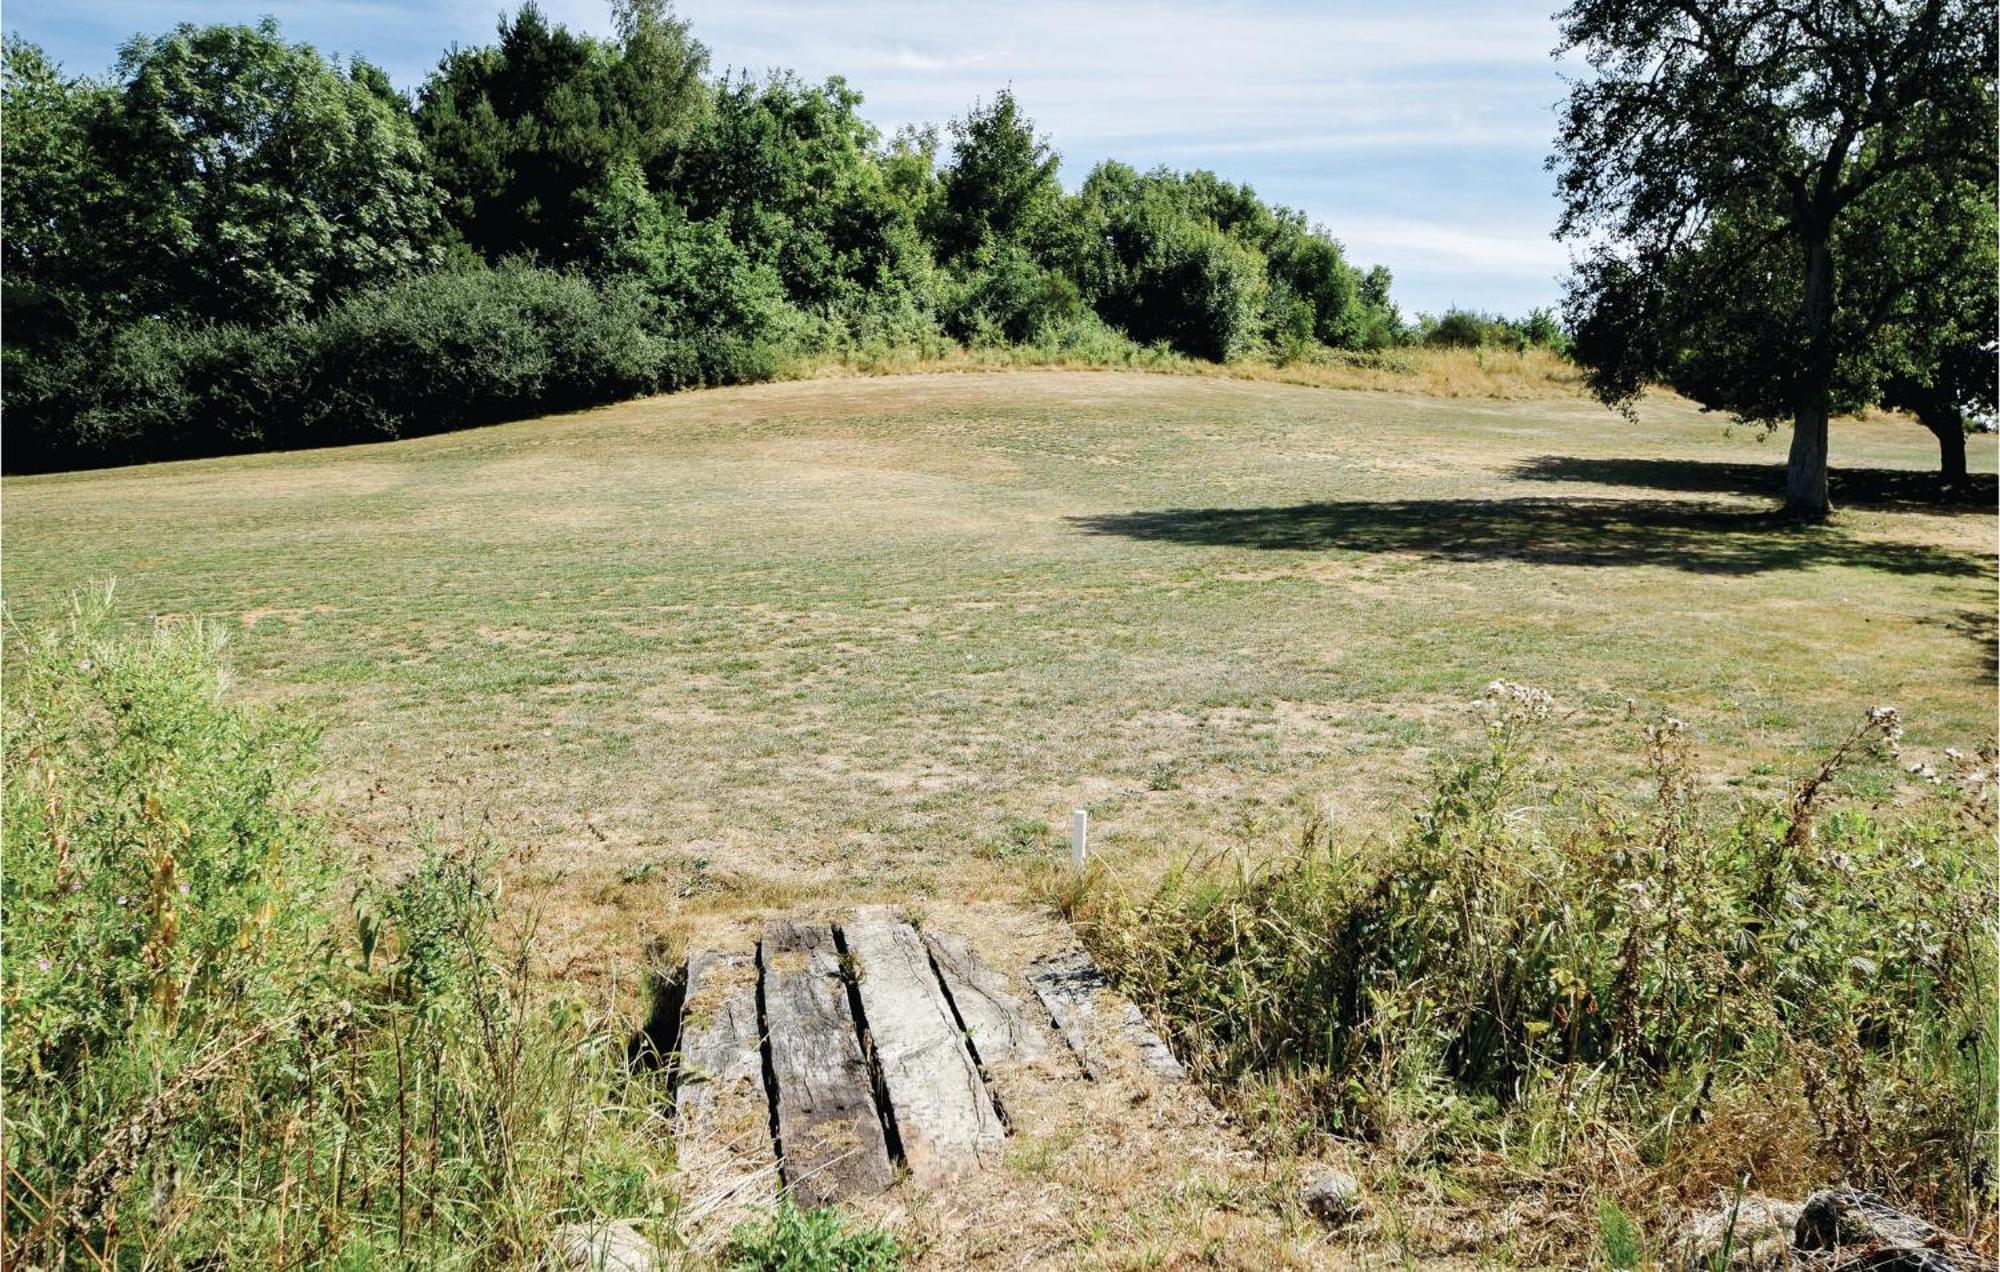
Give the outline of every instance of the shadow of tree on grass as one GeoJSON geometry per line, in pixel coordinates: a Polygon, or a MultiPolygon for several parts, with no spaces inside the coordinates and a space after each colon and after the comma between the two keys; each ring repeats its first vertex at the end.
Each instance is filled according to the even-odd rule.
{"type": "MultiPolygon", "coordinates": [[[[1721,493],[1780,498],[1784,489],[1785,467],[1782,462],[1768,464],[1657,458],[1596,458],[1546,454],[1524,460],[1507,473],[1522,480],[1619,485],[1689,493],[1721,493]]],[[[2000,479],[1989,473],[1970,474],[1965,484],[1946,490],[1936,472],[1920,470],[1835,467],[1829,477],[1832,502],[1837,507],[1942,511],[1994,511],[2000,495],[2000,479]]]]}
{"type": "Polygon", "coordinates": [[[1996,614],[1991,610],[1966,610],[1955,614],[1916,620],[1922,626],[1940,626],[1973,642],[1980,652],[1983,678],[1987,683],[2000,682],[2000,623],[1996,623],[1996,614]]]}
{"type": "Polygon", "coordinates": [[[1970,578],[1991,572],[1991,564],[1976,554],[1920,545],[1855,538],[1836,527],[1802,525],[1776,515],[1679,500],[1533,499],[1459,499],[1319,502],[1284,507],[1177,509],[1070,517],[1068,522],[1085,533],[1182,544],[1288,550],[1390,553],[1461,562],[1502,560],[1569,566],[1660,566],[1701,574],[1736,575],[1831,565],[1912,574],[1970,578]]]}

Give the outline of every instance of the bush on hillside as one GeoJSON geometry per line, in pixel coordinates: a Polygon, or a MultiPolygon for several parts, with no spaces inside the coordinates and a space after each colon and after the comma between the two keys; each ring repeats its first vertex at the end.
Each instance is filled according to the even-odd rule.
{"type": "Polygon", "coordinates": [[[1495,321],[1470,311],[1453,309],[1433,320],[1420,325],[1420,343],[1434,347],[1457,348],[1473,348],[1485,345],[1495,333],[1495,321]]]}
{"type": "Polygon", "coordinates": [[[292,414],[305,369],[313,357],[316,335],[309,324],[288,323],[262,328],[234,325],[188,327],[151,319],[108,332],[104,344],[65,367],[61,382],[45,382],[54,397],[42,400],[12,399],[9,464],[15,470],[65,466],[79,462],[120,463],[232,452],[284,444],[267,433],[267,422],[280,419],[302,427],[292,414]]]}
{"type": "Polygon", "coordinates": [[[1161,168],[1142,175],[1123,163],[1105,162],[1092,171],[1070,206],[1062,246],[1068,267],[1101,315],[1142,341],[1167,340],[1192,357],[1241,357],[1263,344],[1284,361],[1307,356],[1315,346],[1353,350],[1393,343],[1400,325],[1387,301],[1387,272],[1361,274],[1348,264],[1339,243],[1294,210],[1266,204],[1247,186],[1228,183],[1205,171],[1178,173],[1161,168]],[[1234,257],[1227,268],[1184,268],[1192,260],[1218,261],[1224,253],[1234,257]],[[1260,312],[1250,319],[1240,306],[1246,296],[1260,312]],[[1220,295],[1215,284],[1228,279],[1220,295]]]}
{"type": "Polygon", "coordinates": [[[650,297],[644,287],[628,279],[597,286],[579,276],[509,262],[493,270],[478,269],[432,275],[345,302],[317,324],[312,364],[303,368],[295,414],[312,422],[294,445],[419,435],[550,411],[571,410],[649,391],[660,385],[667,362],[650,297]]]}
{"type": "Polygon", "coordinates": [[[1262,334],[1260,320],[1268,287],[1262,261],[1256,251],[1209,227],[1178,221],[1163,228],[1142,254],[1134,271],[1130,334],[1143,342],[1158,339],[1191,356],[1222,362],[1245,356],[1254,350],[1262,334]]]}
{"type": "Polygon", "coordinates": [[[1035,343],[1082,315],[1083,307],[1075,285],[1061,273],[1040,266],[1026,250],[1010,243],[980,247],[949,291],[944,317],[945,331],[972,346],[1035,343]]]}
{"type": "Polygon", "coordinates": [[[428,274],[343,301],[318,320],[255,328],[228,324],[189,328],[155,320],[109,332],[91,355],[37,366],[28,384],[10,392],[9,466],[17,471],[392,439],[601,404],[656,390],[758,379],[771,374],[794,317],[766,272],[754,269],[719,232],[691,226],[669,245],[677,265],[669,282],[655,286],[629,275],[601,281],[515,262],[428,274]]]}
{"type": "Polygon", "coordinates": [[[1569,345],[1568,337],[1553,313],[1546,309],[1535,309],[1519,321],[1463,309],[1452,309],[1437,317],[1425,316],[1419,321],[1414,337],[1417,343],[1438,348],[1496,348],[1522,351],[1531,348],[1545,348],[1565,353],[1569,345]]]}
{"type": "Polygon", "coordinates": [[[1141,343],[1161,342],[1186,355],[1220,361],[1248,355],[1264,337],[1268,283],[1264,260],[1257,252],[1214,226],[1175,211],[1164,199],[1152,199],[1116,215],[1107,224],[1108,261],[1097,271],[1099,291],[1094,302],[1100,316],[1141,343]]]}
{"type": "Polygon", "coordinates": [[[787,301],[782,283],[772,267],[758,264],[714,222],[683,222],[674,227],[667,244],[667,269],[646,283],[658,305],[652,319],[659,331],[664,355],[654,387],[665,390],[759,381],[773,376],[785,351],[805,341],[811,322],[787,301]]]}

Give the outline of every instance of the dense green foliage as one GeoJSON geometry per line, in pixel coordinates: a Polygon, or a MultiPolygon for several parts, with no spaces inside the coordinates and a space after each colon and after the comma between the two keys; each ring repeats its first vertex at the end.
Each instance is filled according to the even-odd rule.
{"type": "Polygon", "coordinates": [[[1524,350],[1533,346],[1567,351],[1568,337],[1555,316],[1547,310],[1537,309],[1518,321],[1498,316],[1453,308],[1436,317],[1424,316],[1416,325],[1415,338],[1420,344],[1449,348],[1492,348],[1524,350]]]}
{"type": "MultiPolygon", "coordinates": [[[[92,455],[92,424],[79,417],[77,394],[95,390],[112,348],[134,330],[160,325],[182,340],[196,340],[211,321],[275,328],[319,311],[333,302],[437,264],[443,227],[423,154],[407,112],[380,72],[360,62],[342,70],[305,47],[285,45],[269,23],[260,28],[183,26],[157,38],[135,38],[122,49],[115,86],[64,80],[34,47],[10,40],[5,56],[4,200],[0,200],[0,300],[10,447],[31,465],[55,454],[92,455]]],[[[134,391],[175,394],[193,390],[155,378],[134,391]]],[[[191,449],[163,435],[156,440],[164,451],[191,449]]],[[[131,401],[120,408],[146,413],[148,404],[131,401]]]]}
{"type": "Polygon", "coordinates": [[[135,1266],[530,1266],[548,1226],[573,1217],[664,1215],[672,1202],[656,1159],[650,1078],[626,1075],[623,1038],[576,1000],[530,994],[528,947],[504,949],[492,928],[493,892],[470,861],[434,850],[402,880],[341,901],[325,829],[304,805],[313,739],[293,723],[227,701],[215,631],[194,623],[120,635],[103,596],[81,604],[67,624],[14,637],[6,674],[4,884],[8,955],[0,969],[9,1192],[6,1263],[135,1266]]]}
{"type": "Polygon", "coordinates": [[[834,1206],[801,1211],[786,1196],[768,1218],[738,1226],[726,1251],[727,1265],[736,1272],[893,1272],[902,1266],[902,1248],[893,1235],[877,1229],[849,1226],[834,1206]]]}
{"type": "Polygon", "coordinates": [[[618,11],[621,42],[609,43],[570,33],[529,4],[501,22],[496,45],[449,51],[421,91],[413,117],[437,172],[452,224],[463,244],[491,262],[522,255],[556,267],[598,260],[598,238],[591,230],[592,215],[620,163],[635,162],[643,169],[660,163],[705,104],[705,51],[657,5],[627,5],[618,11]]]}
{"type": "Polygon", "coordinates": [[[263,327],[231,323],[191,327],[154,319],[119,327],[67,383],[59,403],[68,421],[63,431],[10,434],[10,464],[26,468],[140,461],[280,446],[316,446],[411,436],[593,404],[659,388],[755,376],[762,368],[759,349],[699,331],[697,316],[662,316],[662,301],[632,280],[599,287],[582,277],[510,261],[498,267],[439,271],[349,297],[314,318],[263,327]]]}
{"type": "Polygon", "coordinates": [[[65,77],[28,43],[7,45],[0,164],[4,190],[7,466],[24,470],[394,437],[617,399],[658,389],[760,378],[795,358],[964,344],[1136,352],[1143,346],[1211,360],[1379,348],[1412,338],[1389,301],[1387,271],[1356,269],[1326,231],[1208,173],[1139,172],[1108,162],[1067,195],[1055,154],[1009,91],[974,106],[942,138],[930,129],[885,139],[860,115],[861,97],[838,78],[816,86],[790,76],[706,78],[707,53],[660,0],[620,0],[612,39],[571,32],[529,2],[500,23],[494,44],[451,50],[409,101],[367,63],[341,64],[282,39],[275,25],[182,27],[129,42],[108,82],[65,77]]]}
{"type": "Polygon", "coordinates": [[[1947,475],[1962,476],[1963,414],[1994,412],[1993,316],[2000,297],[1993,256],[1996,185],[1995,81],[2000,72],[2000,13],[1993,0],[1786,7],[1736,0],[1577,0],[1561,16],[1565,49],[1586,56],[1594,72],[1573,85],[1552,162],[1565,204],[1562,232],[1589,245],[1570,289],[1569,314],[1592,388],[1607,402],[1626,406],[1648,383],[1663,381],[1705,405],[1757,423],[1794,428],[1787,502],[1801,515],[1827,512],[1827,417],[1877,402],[1919,409],[1944,442],[1947,475]]]}
{"type": "Polygon", "coordinates": [[[1700,792],[1683,726],[1670,719],[1646,732],[1657,797],[1647,802],[1574,788],[1530,764],[1532,719],[1548,715],[1546,695],[1495,686],[1490,750],[1442,765],[1404,833],[1387,843],[1346,843],[1321,822],[1305,826],[1299,845],[1257,871],[1189,867],[1137,896],[1087,887],[1076,907],[1090,941],[1172,1024],[1178,1051],[1281,1140],[1323,1131],[1392,1143],[1408,1168],[1452,1167],[1484,1152],[1504,1152],[1525,1177],[1580,1168],[1577,1178],[1630,1180],[1629,1202],[1650,1208],[1671,1193],[1697,1204],[1750,1169],[1753,1188],[1781,1191],[1836,1177],[1897,1196],[1958,1224],[1992,1209],[1994,1180],[1990,1111],[1996,1088],[1992,811],[1993,754],[1948,758],[1938,773],[1904,756],[1937,800],[1919,808],[1879,813],[1835,796],[1844,771],[1900,737],[1893,711],[1875,710],[1785,805],[1742,807],[1720,817],[1700,792]]]}
{"type": "Polygon", "coordinates": [[[34,47],[11,41],[7,51],[5,259],[10,343],[40,335],[45,306],[75,327],[145,318],[271,322],[309,313],[335,298],[435,263],[441,225],[423,154],[407,112],[381,72],[359,61],[343,70],[304,46],[285,45],[270,22],[259,28],[181,26],[160,37],[135,37],[121,50],[115,85],[63,81],[34,47]]]}

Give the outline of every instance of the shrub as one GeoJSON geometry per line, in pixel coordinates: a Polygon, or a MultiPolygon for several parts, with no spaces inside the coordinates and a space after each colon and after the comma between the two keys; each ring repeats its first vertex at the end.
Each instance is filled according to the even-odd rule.
{"type": "Polygon", "coordinates": [[[59,361],[36,363],[27,395],[9,392],[15,431],[7,462],[16,470],[84,463],[114,463],[392,439],[595,405],[666,387],[756,379],[772,373],[790,316],[773,279],[748,264],[720,233],[694,226],[672,243],[676,268],[669,286],[625,275],[602,282],[517,262],[432,273],[349,298],[315,321],[256,328],[229,324],[190,328],[151,320],[115,330],[59,361]]]}
{"type": "Polygon", "coordinates": [[[1112,220],[1109,232],[1113,263],[1102,270],[1104,291],[1097,301],[1099,314],[1140,343],[1164,342],[1183,354],[1225,362],[1249,354],[1261,339],[1268,287],[1264,262],[1257,252],[1210,225],[1178,213],[1162,199],[1153,199],[1112,220]]]}
{"type": "Polygon", "coordinates": [[[1267,293],[1263,322],[1275,359],[1283,364],[1310,357],[1315,349],[1316,342],[1314,337],[1315,311],[1313,305],[1293,292],[1289,286],[1281,282],[1272,286],[1267,293]]]}
{"type": "Polygon", "coordinates": [[[136,639],[115,639],[107,627],[108,594],[80,600],[66,625],[22,640],[8,674],[5,880],[10,954],[5,964],[8,1090],[75,1086],[80,1073],[130,1059],[137,1073],[152,1063],[175,1068],[201,1039],[262,1028],[289,1013],[289,999],[321,964],[317,906],[331,877],[320,830],[295,804],[295,788],[308,769],[311,739],[295,726],[219,705],[218,633],[199,624],[157,628],[136,639]]]}
{"type": "Polygon", "coordinates": [[[955,337],[975,346],[1003,343],[1030,343],[1041,340],[1048,331],[1073,321],[1083,311],[1076,287],[1065,275],[1043,267],[1023,248],[1007,242],[981,247],[953,289],[945,314],[945,329],[955,337]]]}
{"type": "Polygon", "coordinates": [[[681,222],[669,237],[665,273],[650,284],[661,301],[665,354],[658,387],[675,388],[766,380],[775,372],[782,351],[803,338],[804,318],[786,301],[784,289],[772,267],[757,264],[714,222],[681,222]]]}
{"type": "Polygon", "coordinates": [[[1546,308],[1535,308],[1517,325],[1523,339],[1529,346],[1547,348],[1566,353],[1569,347],[1568,335],[1553,312],[1546,308]]]}
{"type": "Polygon", "coordinates": [[[1416,337],[1419,343],[1442,348],[1501,348],[1523,351],[1530,348],[1547,348],[1563,354],[1569,350],[1569,338],[1552,312],[1546,309],[1532,309],[1524,319],[1516,320],[1459,309],[1451,309],[1441,316],[1433,318],[1426,316],[1419,324],[1416,337]]]}
{"type": "Polygon", "coordinates": [[[114,332],[99,371],[80,387],[88,396],[74,416],[72,444],[81,454],[102,462],[177,458],[301,444],[297,436],[314,416],[308,394],[321,333],[309,323],[282,323],[260,328],[237,325],[180,326],[149,320],[114,332]]]}
{"type": "MultiPolygon", "coordinates": [[[[1754,1163],[1763,1188],[1805,1187],[1836,1177],[1957,1218],[1991,1207],[1993,1141],[1986,1131],[1995,1079],[1990,751],[1969,762],[1972,802],[1883,817],[1850,805],[1823,806],[1842,767],[1897,737],[1893,713],[1875,713],[1787,803],[1717,818],[1704,811],[1681,727],[1670,721],[1648,732],[1656,796],[1647,806],[1555,785],[1538,816],[1522,810],[1533,795],[1519,711],[1497,718],[1491,749],[1443,766],[1403,834],[1387,844],[1345,844],[1319,823],[1263,869],[1237,874],[1188,867],[1136,896],[1096,883],[1075,905],[1087,939],[1126,984],[1170,1020],[1177,1052],[1276,1136],[1304,1127],[1384,1140],[1406,1165],[1446,1164],[1502,1149],[1525,1174],[1541,1174],[1621,1151],[1627,1204],[1656,1207],[1663,1192],[1702,1200],[1754,1163]],[[1772,1112],[1796,1111],[1772,1140],[1772,1112]]],[[[1576,1214],[1575,1240],[1590,1241],[1599,1216],[1576,1214]]],[[[1501,692],[1532,714],[1540,699],[1501,692]]]]}
{"type": "Polygon", "coordinates": [[[1288,215],[1275,218],[1260,247],[1268,259],[1274,292],[1282,289],[1296,298],[1310,318],[1305,337],[1332,348],[1359,348],[1364,329],[1375,316],[1361,301],[1357,272],[1347,264],[1340,246],[1324,233],[1307,230],[1302,217],[1288,215]]]}
{"type": "Polygon", "coordinates": [[[1424,325],[1421,336],[1421,342],[1435,347],[1466,348],[1481,347],[1489,342],[1494,332],[1494,320],[1470,311],[1453,309],[1424,325]]]}
{"type": "Polygon", "coordinates": [[[326,829],[304,802],[313,749],[309,729],[227,701],[216,633],[198,623],[160,624],[136,636],[116,632],[107,592],[81,601],[65,624],[15,639],[6,676],[4,834],[0,854],[9,951],[0,972],[9,1189],[6,1262],[192,1265],[421,1263],[460,1267],[531,1264],[546,1226],[574,1218],[668,1214],[650,1111],[663,1093],[624,1067],[624,1039],[573,999],[530,992],[531,946],[505,950],[492,929],[492,890],[473,859],[433,848],[401,882],[363,888],[351,908],[338,903],[326,829]]]}
{"type": "Polygon", "coordinates": [[[651,326],[651,310],[645,291],[632,282],[598,287],[581,277],[511,262],[496,268],[438,273],[354,298],[338,306],[319,323],[310,380],[319,402],[310,408],[301,392],[296,405],[311,423],[296,445],[410,436],[605,402],[650,389],[657,383],[665,353],[651,326]]]}
{"type": "Polygon", "coordinates": [[[1312,226],[1300,212],[1264,203],[1249,186],[1228,183],[1205,171],[1178,173],[1161,167],[1143,175],[1122,163],[1106,162],[1094,169],[1069,207],[1063,243],[1067,266],[1100,312],[1141,341],[1170,339],[1185,353],[1214,358],[1208,350],[1227,347],[1236,358],[1263,341],[1281,362],[1310,357],[1315,345],[1350,350],[1401,327],[1387,299],[1388,274],[1380,269],[1363,276],[1347,263],[1342,247],[1323,229],[1312,226]],[[1174,277],[1173,260],[1214,251],[1214,243],[1201,240],[1204,229],[1247,253],[1264,275],[1262,283],[1247,283],[1262,309],[1255,331],[1239,331],[1242,315],[1225,305],[1220,313],[1200,281],[1174,277]],[[1169,323],[1184,310],[1194,310],[1188,330],[1176,335],[1169,323]]]}

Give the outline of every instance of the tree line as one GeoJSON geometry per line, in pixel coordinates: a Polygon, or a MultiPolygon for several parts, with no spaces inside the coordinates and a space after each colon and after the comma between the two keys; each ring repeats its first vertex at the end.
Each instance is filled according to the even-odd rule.
{"type": "Polygon", "coordinates": [[[880,135],[845,82],[710,74],[706,50],[662,0],[618,0],[610,38],[577,33],[549,20],[531,1],[501,21],[493,44],[449,50],[414,95],[401,95],[379,68],[284,41],[277,24],[188,26],[128,41],[108,79],[67,77],[32,43],[7,43],[0,160],[8,468],[16,471],[392,438],[598,403],[654,390],[759,379],[790,355],[1017,342],[1089,350],[1135,343],[1208,359],[1374,349],[1409,341],[1555,343],[1562,333],[1546,313],[1515,325],[1467,314],[1405,325],[1390,298],[1390,273],[1352,265],[1328,231],[1213,174],[1101,164],[1070,194],[1058,179],[1058,157],[1006,90],[948,125],[880,135]]]}

